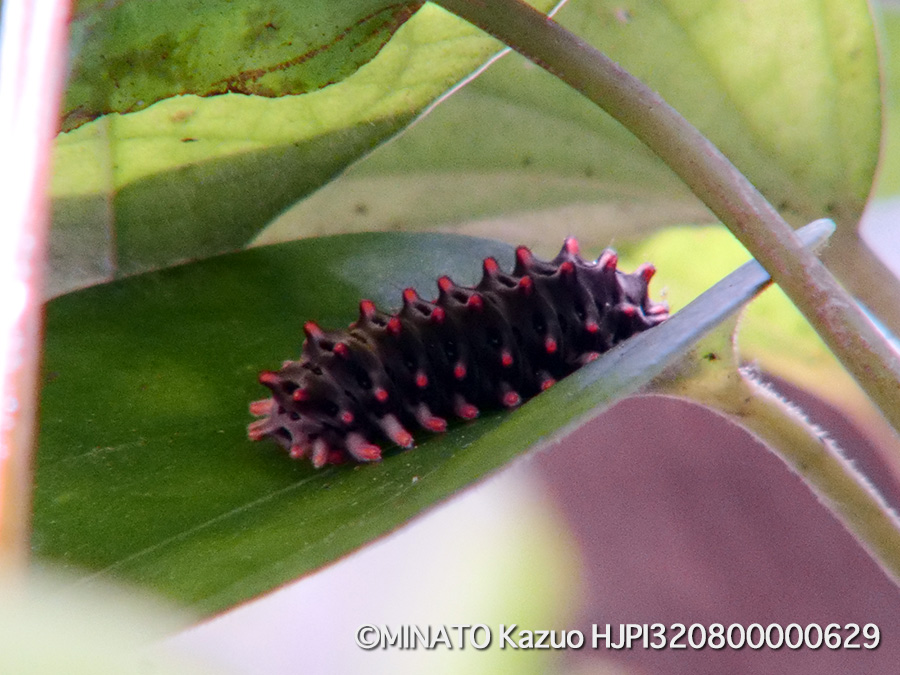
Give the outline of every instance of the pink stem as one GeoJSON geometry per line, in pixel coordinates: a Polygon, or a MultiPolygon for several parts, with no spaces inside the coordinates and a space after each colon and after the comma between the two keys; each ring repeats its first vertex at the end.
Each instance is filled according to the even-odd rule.
{"type": "Polygon", "coordinates": [[[0,43],[0,181],[5,193],[0,203],[0,380],[0,563],[23,564],[27,555],[31,494],[30,469],[38,391],[37,380],[40,357],[41,295],[48,222],[47,185],[52,142],[58,128],[58,115],[65,70],[69,0],[7,0],[3,3],[0,43]]]}

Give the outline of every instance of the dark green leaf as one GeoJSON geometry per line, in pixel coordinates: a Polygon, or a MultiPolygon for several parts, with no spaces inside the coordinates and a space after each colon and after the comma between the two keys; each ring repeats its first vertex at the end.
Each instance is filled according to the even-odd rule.
{"type": "Polygon", "coordinates": [[[62,297],[49,304],[40,439],[37,461],[33,544],[37,555],[84,570],[84,574],[126,579],[155,590],[205,613],[220,610],[312,570],[397,527],[416,514],[493,471],[534,444],[548,441],[566,427],[648,382],[703,332],[748,299],[767,277],[754,262],[661,326],[634,338],[510,414],[487,414],[472,424],[455,424],[446,435],[420,436],[417,450],[390,452],[381,464],[314,469],[306,462],[292,462],[278,446],[246,440],[247,404],[265,393],[256,382],[257,373],[299,353],[302,322],[311,318],[332,329],[355,319],[357,301],[364,296],[385,307],[395,305],[404,286],[432,289],[437,271],[451,274],[459,283],[474,283],[480,275],[478,259],[489,254],[511,267],[512,249],[500,243],[451,236],[372,234],[319,239],[251,250],[136,277],[62,297]]]}

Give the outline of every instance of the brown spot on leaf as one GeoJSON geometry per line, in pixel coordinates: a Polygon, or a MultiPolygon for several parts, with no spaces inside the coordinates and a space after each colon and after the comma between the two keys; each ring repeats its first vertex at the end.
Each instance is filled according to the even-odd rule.
{"type": "Polygon", "coordinates": [[[189,119],[195,115],[196,111],[191,109],[185,109],[174,112],[170,117],[170,118],[173,123],[178,123],[183,122],[189,119]]]}
{"type": "MultiPolygon", "coordinates": [[[[285,70],[304,63],[321,54],[326,52],[345,39],[359,27],[367,23],[375,21],[382,17],[380,25],[372,25],[370,35],[378,35],[384,32],[393,32],[413,15],[423,3],[419,2],[411,3],[407,2],[389,6],[360,19],[337,35],[329,42],[316,47],[285,61],[260,68],[246,70],[211,85],[211,93],[223,93],[227,92],[275,97],[277,93],[258,84],[258,80],[268,74],[285,70]]],[[[330,81],[321,85],[334,83],[330,81]]]]}

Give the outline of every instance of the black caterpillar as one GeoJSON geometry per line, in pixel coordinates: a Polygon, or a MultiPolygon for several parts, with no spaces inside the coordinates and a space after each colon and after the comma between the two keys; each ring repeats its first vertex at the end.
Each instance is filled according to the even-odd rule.
{"type": "Polygon", "coordinates": [[[438,279],[439,297],[432,303],[421,298],[412,287],[403,291],[403,307],[393,315],[379,311],[371,301],[361,300],[359,318],[345,331],[326,332],[313,322],[304,324],[306,338],[299,361],[286,361],[278,372],[263,371],[258,380],[272,391],[272,397],[250,403],[251,413],[262,418],[248,425],[249,439],[274,438],[295,458],[310,457],[315,468],[352,459],[361,462],[381,460],[379,442],[387,439],[406,449],[415,443],[409,429],[417,425],[436,433],[444,432],[451,414],[468,421],[478,416],[480,408],[515,407],[632,335],[661,323],[668,317],[668,306],[649,301],[647,288],[656,268],[646,263],[630,275],[617,270],[617,253],[608,249],[593,263],[580,258],[578,242],[569,237],[554,261],[539,260],[526,247],[517,247],[513,274],[503,273],[494,257],[483,260],[483,277],[476,287],[457,286],[447,275],[438,279]]]}

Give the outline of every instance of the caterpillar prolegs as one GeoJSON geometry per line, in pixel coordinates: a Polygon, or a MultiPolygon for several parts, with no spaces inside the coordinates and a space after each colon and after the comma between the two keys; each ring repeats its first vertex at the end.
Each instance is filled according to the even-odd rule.
{"type": "Polygon", "coordinates": [[[415,444],[411,429],[420,427],[436,433],[446,431],[448,418],[475,419],[481,409],[514,408],[627,338],[660,323],[668,317],[667,305],[650,301],[647,288],[656,268],[646,263],[629,275],[617,269],[617,254],[608,248],[595,262],[580,258],[578,241],[569,237],[553,261],[540,260],[526,247],[516,248],[514,271],[505,274],[494,257],[483,260],[483,277],[475,287],[458,286],[447,275],[437,279],[438,297],[430,302],[409,287],[402,292],[402,308],[391,314],[378,310],[370,300],[361,300],[358,319],[345,330],[326,331],[311,321],[304,324],[305,340],[299,361],[285,361],[279,371],[262,371],[258,380],[271,390],[271,397],[250,403],[250,412],[261,418],[248,425],[250,439],[272,438],[286,448],[293,458],[309,457],[315,467],[352,460],[366,462],[382,459],[381,443],[387,440],[407,449],[415,444]]]}

